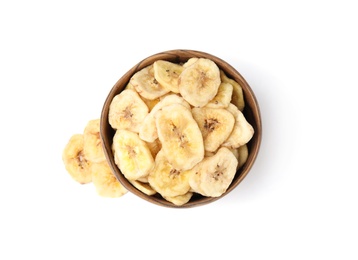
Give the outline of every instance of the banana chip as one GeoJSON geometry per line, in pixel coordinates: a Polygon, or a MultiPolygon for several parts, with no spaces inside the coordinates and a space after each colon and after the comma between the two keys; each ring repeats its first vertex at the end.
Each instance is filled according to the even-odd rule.
{"type": "Polygon", "coordinates": [[[230,104],[227,109],[234,117],[235,119],[235,126],[234,124],[233,130],[228,138],[222,145],[223,146],[231,148],[237,148],[249,142],[254,134],[254,130],[252,126],[246,119],[244,115],[235,105],[231,104],[230,104]]]}
{"type": "Polygon", "coordinates": [[[154,166],[154,160],[151,152],[145,141],[140,139],[137,133],[132,132],[128,130],[124,130],[118,129],[113,138],[113,146],[115,161],[117,165],[125,177],[130,180],[136,180],[143,177],[147,176],[154,166]]]}
{"type": "Polygon", "coordinates": [[[227,189],[231,183],[235,175],[237,169],[238,161],[232,152],[227,148],[223,147],[218,150],[216,154],[210,157],[206,157],[191,170],[193,172],[190,176],[189,182],[191,190],[204,196],[213,197],[218,197],[222,195],[227,189]]]}
{"type": "Polygon", "coordinates": [[[220,75],[220,71],[217,65],[212,61],[208,59],[200,58],[185,68],[182,72],[179,77],[179,90],[184,99],[188,101],[192,106],[197,107],[201,107],[205,106],[208,102],[214,98],[218,91],[221,82],[220,75]]]}
{"type": "Polygon", "coordinates": [[[96,163],[105,161],[106,160],[100,137],[100,119],[93,119],[95,120],[90,120],[87,124],[84,130],[83,136],[84,140],[84,145],[83,150],[86,157],[89,160],[96,163]]]}
{"type": "Polygon", "coordinates": [[[152,100],[153,100],[169,92],[169,89],[163,87],[157,80],[154,76],[154,69],[153,65],[150,65],[146,67],[135,73],[130,80],[131,85],[132,84],[139,94],[141,96],[147,99],[152,100]]]}
{"type": "Polygon", "coordinates": [[[92,169],[92,181],[98,194],[103,197],[112,198],[117,198],[122,196],[127,193],[127,191],[124,187],[117,179],[113,174],[107,162],[105,160],[104,162],[92,164],[91,171],[92,169]]]}
{"type": "Polygon", "coordinates": [[[82,184],[86,184],[92,182],[92,176],[91,169],[92,163],[85,156],[84,151],[83,153],[84,141],[83,134],[74,134],[69,140],[64,149],[62,155],[63,162],[67,171],[74,180],[82,184]]]}
{"type": "Polygon", "coordinates": [[[114,97],[110,105],[109,110],[109,115],[108,117],[109,123],[113,129],[121,129],[130,130],[135,132],[139,132],[141,123],[147,115],[149,111],[148,107],[135,90],[131,89],[125,89],[119,94],[114,97]]]}
{"type": "Polygon", "coordinates": [[[204,141],[204,146],[206,151],[215,152],[219,147],[230,135],[232,133],[235,121],[234,116],[230,112],[223,108],[216,108],[205,107],[201,108],[192,108],[192,114],[199,127],[203,137],[204,141]]]}
{"type": "Polygon", "coordinates": [[[204,155],[204,144],[202,135],[198,125],[194,119],[190,110],[186,107],[180,104],[171,104],[173,105],[166,106],[156,112],[156,125],[158,132],[158,137],[162,144],[162,148],[165,155],[168,160],[173,166],[175,169],[182,170],[187,170],[191,168],[203,159],[204,155]]]}
{"type": "Polygon", "coordinates": [[[155,166],[153,170],[149,173],[148,180],[151,187],[152,187],[159,193],[163,196],[176,197],[174,196],[182,195],[188,192],[190,188],[189,183],[189,177],[190,171],[184,171],[176,169],[167,159],[163,151],[161,150],[156,157],[155,162],[155,166]]]}

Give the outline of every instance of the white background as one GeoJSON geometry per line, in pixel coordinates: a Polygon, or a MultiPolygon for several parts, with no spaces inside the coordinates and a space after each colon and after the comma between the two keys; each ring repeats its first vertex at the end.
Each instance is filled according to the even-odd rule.
{"type": "Polygon", "coordinates": [[[357,135],[358,40],[357,33],[358,16],[354,1],[277,1],[173,1],[35,1],[0,1],[0,8],[0,100],[1,125],[0,220],[0,259],[192,259],[328,259],[358,259],[358,225],[357,200],[358,196],[357,135]],[[62,151],[72,133],[81,133],[88,120],[99,117],[106,96],[117,80],[138,61],[152,54],[170,49],[190,49],[208,52],[229,62],[244,76],[256,94],[262,114],[263,136],[260,152],[253,168],[241,184],[223,199],[208,205],[187,209],[170,209],[151,204],[129,193],[118,199],[99,198],[91,184],[83,185],[74,182],[66,172],[61,157],[62,151]]]}

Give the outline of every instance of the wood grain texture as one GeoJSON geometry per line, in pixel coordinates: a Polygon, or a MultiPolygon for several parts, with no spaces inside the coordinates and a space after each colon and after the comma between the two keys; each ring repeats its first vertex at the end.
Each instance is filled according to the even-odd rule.
{"type": "Polygon", "coordinates": [[[257,100],[253,91],[247,82],[237,70],[225,61],[211,54],[199,51],[193,50],[178,49],[161,52],[150,56],[137,63],[115,83],[108,95],[104,103],[101,115],[100,131],[102,143],[107,160],[114,174],[121,183],[131,192],[139,197],[157,205],[176,208],[185,208],[204,205],[215,201],[230,193],[246,177],[253,165],[259,152],[262,136],[262,127],[260,110],[257,100]],[[206,197],[196,194],[192,197],[190,201],[182,206],[177,206],[165,200],[159,195],[150,196],[142,193],[133,186],[124,176],[114,162],[114,158],[111,147],[113,141],[114,131],[109,124],[108,119],[109,107],[112,99],[124,89],[133,74],[157,60],[165,60],[177,63],[185,62],[192,57],[205,58],[210,59],[216,63],[220,69],[224,71],[228,77],[238,82],[241,86],[243,90],[245,101],[245,108],[243,112],[247,120],[253,127],[255,131],[254,135],[247,145],[249,150],[249,155],[245,165],[238,170],[231,184],[225,193],[220,197],[210,198],[212,197],[206,197]]]}

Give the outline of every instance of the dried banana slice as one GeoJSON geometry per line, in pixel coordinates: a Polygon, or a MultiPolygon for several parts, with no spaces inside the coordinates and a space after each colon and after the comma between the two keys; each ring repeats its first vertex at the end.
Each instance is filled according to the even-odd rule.
{"type": "Polygon", "coordinates": [[[181,104],[190,109],[190,107],[189,103],[184,100],[183,98],[176,94],[170,94],[161,99],[161,101],[156,104],[151,111],[144,119],[140,128],[139,135],[141,139],[146,141],[148,142],[152,142],[158,138],[157,130],[154,116],[156,112],[165,106],[173,104],[181,104]]]}
{"type": "Polygon", "coordinates": [[[130,183],[136,188],[140,191],[147,195],[153,195],[157,193],[149,184],[138,180],[129,180],[130,183]]]}
{"type": "Polygon", "coordinates": [[[163,198],[168,201],[172,203],[177,206],[181,206],[185,204],[190,201],[191,197],[193,196],[193,192],[188,192],[185,194],[172,197],[168,196],[164,196],[163,198]]]}
{"type": "Polygon", "coordinates": [[[232,85],[233,87],[233,91],[231,101],[240,111],[244,111],[243,110],[245,106],[245,102],[242,88],[239,83],[232,79],[227,76],[224,72],[225,71],[220,70],[220,77],[222,82],[228,83],[232,85]]]}
{"type": "Polygon", "coordinates": [[[200,59],[195,57],[194,57],[189,59],[183,64],[184,69],[185,68],[186,68],[193,64],[200,59]]]}
{"type": "Polygon", "coordinates": [[[74,180],[82,184],[86,184],[91,182],[92,180],[91,168],[92,162],[86,159],[83,150],[84,145],[84,141],[83,134],[75,134],[71,136],[63,151],[62,155],[62,159],[64,164],[67,171],[74,180]]]}
{"type": "Polygon", "coordinates": [[[211,197],[218,197],[222,195],[227,189],[230,185],[236,173],[238,161],[232,152],[227,148],[221,147],[214,156],[206,157],[191,170],[192,174],[190,176],[189,182],[191,190],[204,196],[211,197]]]}
{"type": "Polygon", "coordinates": [[[129,130],[135,132],[139,132],[140,127],[141,123],[147,115],[149,111],[148,107],[140,97],[137,92],[131,89],[125,89],[120,93],[115,96],[112,101],[109,108],[109,123],[113,129],[122,129],[129,130]]]}
{"type": "Polygon", "coordinates": [[[234,128],[232,132],[228,138],[222,143],[222,147],[223,146],[231,148],[237,148],[249,142],[252,137],[254,133],[254,129],[250,123],[248,122],[243,114],[235,105],[231,104],[226,108],[235,118],[235,123],[234,128]]]}
{"type": "Polygon", "coordinates": [[[179,87],[178,80],[180,75],[184,68],[181,65],[167,61],[163,60],[158,60],[153,63],[154,75],[155,79],[159,82],[159,84],[170,91],[175,93],[179,93],[179,87]]]}
{"type": "Polygon", "coordinates": [[[127,130],[119,129],[115,133],[113,140],[112,148],[114,152],[115,162],[122,173],[128,180],[136,180],[143,177],[147,176],[154,166],[154,160],[150,150],[145,142],[139,138],[138,134],[127,130]]]}
{"type": "Polygon", "coordinates": [[[213,108],[204,107],[200,108],[192,108],[192,114],[199,127],[203,137],[204,141],[204,147],[206,151],[215,152],[219,147],[230,135],[233,130],[235,120],[233,116],[230,112],[223,108],[213,108]]]}
{"type": "Polygon", "coordinates": [[[102,197],[113,198],[117,198],[122,196],[127,193],[127,189],[121,184],[113,174],[106,160],[104,162],[92,164],[92,181],[95,187],[97,193],[102,197]]]}
{"type": "MultiPolygon", "coordinates": [[[[145,98],[141,96],[140,97],[144,102],[147,106],[150,112],[154,106],[160,101],[160,98],[158,98],[151,100],[145,98]]],[[[133,85],[129,82],[126,86],[125,89],[131,89],[135,91],[136,92],[137,92],[133,85]]]]}
{"type": "Polygon", "coordinates": [[[100,137],[100,119],[94,119],[89,121],[85,127],[83,135],[84,141],[84,145],[83,150],[85,155],[87,159],[95,163],[105,161],[106,159],[102,145],[102,143],[100,137]]]}
{"type": "Polygon", "coordinates": [[[209,59],[200,58],[189,66],[185,68],[182,72],[179,77],[179,90],[184,99],[189,102],[192,106],[197,107],[201,107],[205,106],[208,102],[214,98],[217,93],[219,87],[221,82],[220,75],[220,71],[218,67],[214,62],[209,59]]]}
{"type": "Polygon", "coordinates": [[[153,100],[169,92],[169,90],[165,88],[155,79],[154,74],[154,70],[153,63],[137,72],[131,77],[130,82],[132,84],[139,94],[141,96],[147,99],[152,100],[153,100]]]}
{"type": "Polygon", "coordinates": [[[148,181],[151,187],[163,196],[167,196],[171,197],[175,196],[182,195],[188,192],[190,188],[189,183],[189,177],[190,171],[184,171],[176,169],[171,163],[169,163],[162,149],[157,155],[155,161],[155,166],[153,170],[149,173],[148,177],[148,181]]]}
{"type": "Polygon", "coordinates": [[[155,115],[158,134],[159,139],[162,144],[162,148],[168,161],[173,165],[173,167],[179,170],[187,170],[191,168],[203,159],[204,155],[204,144],[201,132],[189,109],[181,104],[173,104],[164,107],[157,111],[155,115]]]}
{"type": "Polygon", "coordinates": [[[246,162],[249,154],[248,152],[248,148],[246,144],[244,145],[243,145],[236,149],[238,152],[238,169],[242,167],[246,162]]]}
{"type": "Polygon", "coordinates": [[[233,91],[233,87],[230,83],[226,83],[222,82],[219,87],[217,94],[206,106],[206,107],[215,108],[227,108],[230,103],[232,97],[233,91]]]}

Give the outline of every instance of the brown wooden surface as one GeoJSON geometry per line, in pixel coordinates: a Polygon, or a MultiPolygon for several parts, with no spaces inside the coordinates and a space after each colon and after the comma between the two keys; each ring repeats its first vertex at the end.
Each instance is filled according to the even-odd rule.
{"type": "Polygon", "coordinates": [[[107,160],[113,172],[119,181],[131,192],[143,199],[155,204],[167,207],[185,208],[203,205],[218,200],[233,190],[245,177],[249,172],[253,165],[258,154],[261,142],[262,134],[261,116],[259,106],[254,93],[250,86],[238,71],[225,61],[211,54],[199,51],[191,50],[170,50],[164,52],[158,53],[148,57],[139,62],[134,66],[116,82],[105,100],[101,114],[101,122],[100,126],[101,138],[107,160]],[[247,120],[253,127],[255,131],[254,135],[248,144],[249,154],[247,161],[243,167],[238,170],[231,184],[224,195],[214,198],[206,197],[196,194],[192,197],[190,201],[182,206],[177,206],[165,200],[158,194],[154,196],[149,196],[141,192],[131,185],[129,181],[124,176],[114,162],[114,158],[111,147],[113,141],[114,131],[109,124],[108,119],[109,106],[113,98],[123,90],[134,73],[151,64],[155,61],[160,59],[178,63],[185,62],[191,57],[208,58],[215,62],[219,68],[223,70],[229,78],[231,78],[238,82],[242,87],[245,100],[245,108],[243,112],[247,120]]]}

